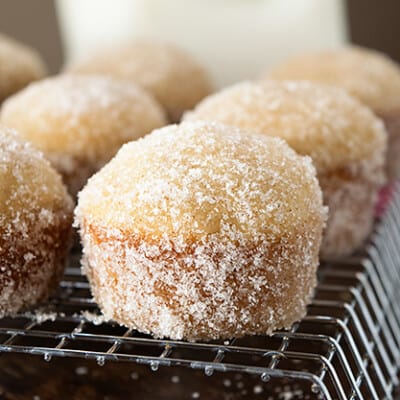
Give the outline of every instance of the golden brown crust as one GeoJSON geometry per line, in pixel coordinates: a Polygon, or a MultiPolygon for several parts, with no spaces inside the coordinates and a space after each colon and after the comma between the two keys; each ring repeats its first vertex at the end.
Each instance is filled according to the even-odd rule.
{"type": "Polygon", "coordinates": [[[37,52],[28,46],[22,44],[0,33],[0,103],[8,97],[21,89],[31,82],[39,79],[45,76],[46,72],[46,68],[44,62],[37,52]]]}
{"type": "Polygon", "coordinates": [[[82,63],[70,66],[67,72],[83,74],[103,74],[130,81],[141,86],[149,91],[167,111],[170,121],[177,122],[184,111],[193,108],[195,104],[212,91],[210,80],[203,68],[188,54],[182,50],[161,42],[141,39],[98,53],[82,63]]]}

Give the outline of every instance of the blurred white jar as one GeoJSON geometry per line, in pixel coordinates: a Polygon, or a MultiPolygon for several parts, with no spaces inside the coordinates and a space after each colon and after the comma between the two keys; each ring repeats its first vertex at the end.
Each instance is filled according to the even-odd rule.
{"type": "Polygon", "coordinates": [[[151,37],[173,43],[189,51],[210,71],[217,85],[221,86],[256,76],[265,67],[279,62],[291,55],[298,52],[342,45],[347,40],[346,17],[344,0],[57,0],[57,10],[65,46],[66,63],[84,58],[100,48],[137,37],[151,37]]]}

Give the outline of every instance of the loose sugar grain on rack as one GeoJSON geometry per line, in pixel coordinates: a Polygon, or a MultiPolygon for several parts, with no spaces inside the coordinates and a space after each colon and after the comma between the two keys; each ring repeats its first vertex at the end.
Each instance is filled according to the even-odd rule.
{"type": "Polygon", "coordinates": [[[100,325],[104,323],[109,322],[103,315],[95,313],[88,311],[81,311],[81,313],[76,315],[76,317],[82,317],[87,321],[92,323],[95,325],[100,325]]]}
{"type": "Polygon", "coordinates": [[[0,128],[0,286],[0,317],[13,314],[46,299],[51,292],[55,289],[62,274],[67,253],[72,220],[72,200],[68,195],[60,177],[43,156],[29,144],[25,142],[15,133],[4,128],[0,128]]]}
{"type": "Polygon", "coordinates": [[[166,123],[165,117],[161,108],[151,95],[133,84],[119,82],[111,78],[96,76],[59,76],[36,83],[10,98],[4,103],[0,116],[2,123],[15,129],[44,153],[62,175],[71,193],[75,194],[83,186],[87,179],[114,155],[122,144],[137,138],[166,123]]]}
{"type": "Polygon", "coordinates": [[[36,309],[33,311],[28,311],[24,313],[24,317],[31,319],[33,321],[38,324],[41,324],[48,321],[54,322],[57,318],[61,317],[65,317],[65,313],[61,313],[49,310],[48,310],[44,307],[36,309]]]}
{"type": "Polygon", "coordinates": [[[285,81],[281,82],[267,81],[262,85],[246,82],[235,85],[205,99],[191,112],[185,116],[185,120],[201,120],[216,121],[271,136],[282,137],[298,153],[311,156],[317,169],[319,181],[323,191],[325,204],[329,207],[329,218],[323,241],[321,255],[325,258],[337,257],[351,253],[361,245],[371,231],[374,215],[374,209],[379,189],[385,182],[384,167],[387,135],[382,123],[370,110],[341,89],[300,81],[285,81]]]}
{"type": "Polygon", "coordinates": [[[105,317],[135,329],[158,336],[189,340],[223,338],[248,334],[269,333],[278,328],[287,328],[304,315],[315,285],[320,241],[326,214],[313,165],[308,157],[299,156],[280,139],[245,133],[237,129],[218,124],[197,122],[171,126],[155,131],[141,140],[124,145],[113,160],[91,179],[80,194],[76,214],[76,223],[80,228],[84,254],[83,263],[93,294],[105,317]]]}

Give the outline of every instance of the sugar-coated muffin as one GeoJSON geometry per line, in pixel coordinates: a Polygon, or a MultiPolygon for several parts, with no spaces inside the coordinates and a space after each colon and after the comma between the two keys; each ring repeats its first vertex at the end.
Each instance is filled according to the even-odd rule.
{"type": "Polygon", "coordinates": [[[245,82],[235,85],[207,98],[196,107],[194,111],[186,115],[186,120],[201,120],[216,121],[271,136],[282,137],[299,154],[311,156],[317,169],[318,177],[324,196],[324,202],[329,208],[329,217],[324,236],[321,252],[323,258],[340,257],[351,253],[361,245],[371,231],[374,213],[374,207],[379,189],[385,181],[384,168],[387,135],[382,122],[365,106],[341,89],[309,82],[291,81],[266,81],[263,85],[245,82]]]}
{"type": "Polygon", "coordinates": [[[0,318],[10,315],[45,300],[56,287],[62,274],[69,246],[69,238],[71,233],[73,204],[59,175],[40,152],[24,141],[13,131],[0,127],[0,318]]]}
{"type": "Polygon", "coordinates": [[[279,328],[287,328],[304,316],[315,286],[319,250],[326,212],[322,204],[322,195],[311,159],[298,155],[281,139],[246,133],[235,128],[213,123],[194,122],[162,128],[139,140],[125,145],[111,161],[91,179],[79,195],[78,205],[75,212],[84,250],[83,266],[91,285],[93,295],[105,316],[125,325],[157,336],[191,340],[223,338],[248,334],[268,334],[279,328]]]}
{"type": "Polygon", "coordinates": [[[31,82],[44,77],[46,70],[44,62],[38,53],[33,49],[28,46],[24,45],[13,39],[0,33],[0,103],[9,96],[13,94],[21,89],[31,82]]]}
{"type": "Polygon", "coordinates": [[[147,134],[155,128],[165,125],[166,121],[163,110],[153,97],[141,88],[129,83],[102,76],[57,76],[33,84],[4,102],[0,115],[0,120],[3,124],[15,129],[45,154],[57,170],[62,174],[71,194],[75,194],[86,182],[90,176],[114,156],[122,144],[147,134]]]}
{"type": "Polygon", "coordinates": [[[134,41],[101,51],[89,58],[68,68],[68,72],[83,74],[92,73],[109,75],[121,79],[125,79],[141,86],[151,92],[165,109],[171,122],[177,122],[184,111],[192,108],[199,101],[211,92],[212,88],[209,78],[204,69],[186,52],[172,45],[150,39],[139,39],[134,41]]]}
{"type": "Polygon", "coordinates": [[[399,178],[400,174],[400,66],[384,54],[373,50],[353,46],[342,49],[305,54],[294,57],[283,63],[265,74],[266,79],[297,79],[314,81],[343,88],[373,110],[385,123],[389,136],[388,142],[387,171],[390,179],[399,178]]]}

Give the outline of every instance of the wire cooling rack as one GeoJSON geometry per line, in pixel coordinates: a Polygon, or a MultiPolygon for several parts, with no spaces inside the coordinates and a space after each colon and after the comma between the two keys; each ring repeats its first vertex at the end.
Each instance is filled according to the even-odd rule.
{"type": "Polygon", "coordinates": [[[42,355],[47,362],[53,357],[78,357],[97,360],[99,366],[109,361],[122,361],[148,365],[154,372],[161,366],[181,366],[203,370],[207,376],[216,371],[236,372],[258,375],[262,382],[268,382],[269,387],[301,388],[302,398],[331,399],[391,399],[394,387],[399,384],[397,376],[400,364],[400,303],[398,296],[400,289],[400,190],[396,188],[395,194],[385,215],[377,225],[370,242],[362,254],[337,262],[321,265],[319,272],[319,282],[313,303],[309,307],[307,316],[288,331],[279,331],[269,337],[261,336],[206,343],[190,343],[182,341],[159,340],[101,319],[98,309],[91,297],[88,283],[79,271],[79,254],[73,254],[57,295],[39,312],[21,314],[14,318],[0,319],[0,352],[12,352],[42,355]]]}

